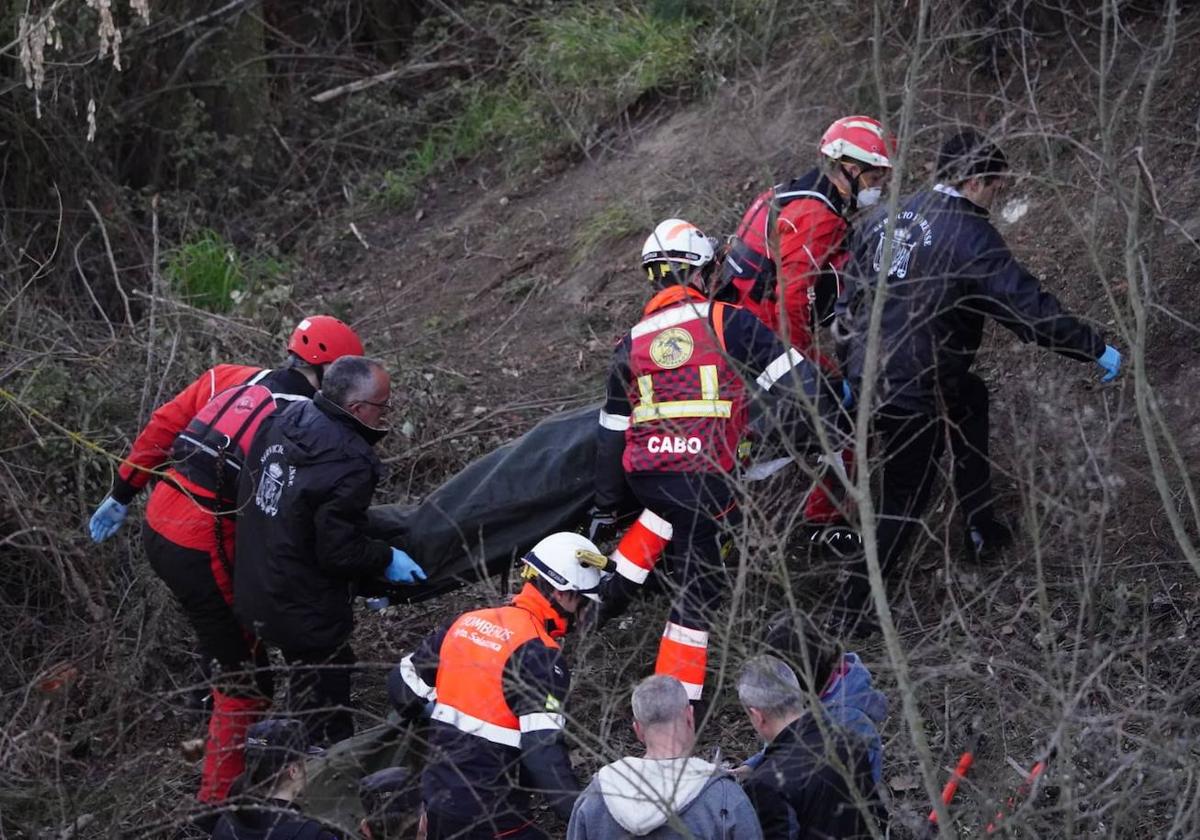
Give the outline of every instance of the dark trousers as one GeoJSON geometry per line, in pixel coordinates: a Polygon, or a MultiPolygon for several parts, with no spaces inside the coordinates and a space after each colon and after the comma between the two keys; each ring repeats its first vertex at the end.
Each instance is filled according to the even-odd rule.
{"type": "MultiPolygon", "coordinates": [[[[667,521],[672,527],[673,534],[662,559],[676,588],[669,621],[694,629],[707,629],[713,613],[722,600],[726,586],[726,574],[722,556],[723,532],[736,523],[739,513],[726,475],[675,473],[635,473],[628,476],[630,486],[639,503],[667,521]]],[[[630,599],[640,593],[644,588],[619,575],[613,577],[605,594],[605,615],[616,615],[623,611],[630,599]]]]}
{"type": "Polygon", "coordinates": [[[273,684],[264,647],[242,628],[219,589],[210,569],[211,559],[208,552],[178,545],[160,534],[148,525],[143,526],[143,542],[149,564],[158,577],[164,581],[179,603],[189,623],[197,635],[199,650],[207,665],[215,662],[212,674],[214,684],[221,693],[236,697],[260,696],[269,700],[273,693],[273,684]]]}
{"type": "MultiPolygon", "coordinates": [[[[877,544],[884,577],[898,567],[935,487],[941,457],[948,437],[953,461],[952,482],[958,507],[968,528],[975,524],[990,521],[993,516],[991,478],[988,446],[989,426],[989,397],[986,384],[979,377],[967,374],[945,396],[945,413],[910,415],[883,410],[872,419],[878,485],[875,498],[877,544]]],[[[861,559],[842,593],[845,608],[858,612],[870,598],[865,561],[861,559]]]]}
{"type": "Polygon", "coordinates": [[[494,824],[490,821],[460,820],[430,809],[427,813],[427,840],[548,840],[548,835],[532,824],[520,821],[511,827],[506,828],[507,823],[503,821],[494,824]]]}
{"type": "Polygon", "coordinates": [[[350,737],[355,733],[351,705],[351,679],[356,658],[348,642],[331,653],[295,650],[288,647],[281,647],[281,652],[288,666],[288,682],[287,703],[288,713],[304,723],[311,745],[327,746],[350,737]]]}

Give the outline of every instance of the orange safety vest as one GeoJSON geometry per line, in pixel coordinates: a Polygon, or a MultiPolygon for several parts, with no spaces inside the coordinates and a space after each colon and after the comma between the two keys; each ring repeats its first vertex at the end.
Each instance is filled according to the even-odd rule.
{"type": "Polygon", "coordinates": [[[559,645],[548,633],[546,622],[557,617],[549,603],[532,584],[527,584],[510,605],[473,611],[460,616],[450,627],[441,645],[435,686],[437,700],[431,719],[446,723],[465,733],[508,747],[520,748],[521,723],[506,701],[503,688],[504,668],[511,655],[525,643],[538,638],[547,647],[558,649],[559,645]]]}

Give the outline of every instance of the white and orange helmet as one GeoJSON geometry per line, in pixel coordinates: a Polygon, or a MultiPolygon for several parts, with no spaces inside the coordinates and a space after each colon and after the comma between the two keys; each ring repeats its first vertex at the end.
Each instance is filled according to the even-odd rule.
{"type": "Polygon", "coordinates": [[[891,158],[895,150],[895,139],[885,135],[882,124],[872,117],[861,115],[843,117],[835,121],[827,128],[820,141],[820,153],[833,160],[852,160],[870,168],[892,168],[891,158]]]}
{"type": "Polygon", "coordinates": [[[652,283],[663,285],[688,282],[705,292],[716,265],[718,245],[717,240],[704,234],[692,223],[676,218],[661,221],[645,241],[642,251],[642,265],[652,283]]]}

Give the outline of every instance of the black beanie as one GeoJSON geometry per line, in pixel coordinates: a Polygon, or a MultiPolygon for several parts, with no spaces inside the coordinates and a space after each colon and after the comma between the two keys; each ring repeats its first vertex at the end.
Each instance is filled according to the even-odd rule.
{"type": "Polygon", "coordinates": [[[950,135],[943,144],[939,154],[937,174],[939,179],[951,183],[960,183],[970,178],[980,176],[1004,174],[1010,172],[1007,158],[997,145],[987,139],[973,128],[964,128],[950,135]]]}

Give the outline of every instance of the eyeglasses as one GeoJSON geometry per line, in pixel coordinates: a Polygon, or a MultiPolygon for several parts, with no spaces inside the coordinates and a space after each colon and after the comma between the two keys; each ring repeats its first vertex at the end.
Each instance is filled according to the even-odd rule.
{"type": "Polygon", "coordinates": [[[393,407],[390,400],[383,402],[378,402],[366,400],[358,400],[357,403],[369,405],[377,408],[384,412],[388,411],[393,407]]]}

